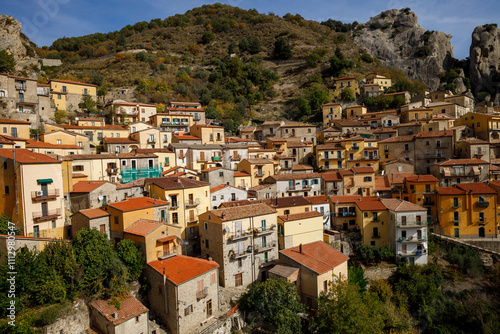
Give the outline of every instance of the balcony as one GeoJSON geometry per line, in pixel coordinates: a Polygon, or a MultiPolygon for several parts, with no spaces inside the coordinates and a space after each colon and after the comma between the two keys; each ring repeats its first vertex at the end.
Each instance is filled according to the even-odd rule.
{"type": "Polygon", "coordinates": [[[261,171],[262,172],[257,172],[256,171],[255,176],[260,177],[264,176],[265,174],[261,171]]]}
{"type": "Polygon", "coordinates": [[[351,149],[353,151],[358,151],[359,150],[359,146],[352,146],[351,149]]]}
{"type": "Polygon", "coordinates": [[[290,186],[286,187],[286,191],[288,192],[299,191],[307,191],[311,190],[312,186],[310,185],[304,185],[300,186],[290,186]]]}
{"type": "Polygon", "coordinates": [[[58,208],[53,210],[48,210],[45,212],[33,212],[33,219],[35,222],[39,222],[51,220],[56,219],[62,214],[62,209],[58,208]]]}
{"type": "Polygon", "coordinates": [[[477,201],[476,204],[478,207],[485,208],[489,206],[489,201],[477,201]]]}
{"type": "Polygon", "coordinates": [[[178,209],[179,207],[178,202],[172,202],[169,208],[172,210],[178,209]]]}
{"type": "Polygon", "coordinates": [[[423,250],[407,251],[399,251],[398,250],[397,255],[402,256],[418,256],[427,254],[427,250],[425,249],[421,249],[423,250]]]}
{"type": "Polygon", "coordinates": [[[42,191],[32,191],[31,193],[31,197],[33,201],[44,201],[48,200],[55,199],[59,196],[59,189],[54,189],[56,190],[49,190],[45,193],[42,191]]]}
{"type": "Polygon", "coordinates": [[[116,168],[107,168],[107,170],[106,170],[109,176],[110,175],[116,175],[118,173],[118,169],[116,168]]]}
{"type": "Polygon", "coordinates": [[[372,239],[380,239],[381,237],[381,235],[379,234],[374,235],[376,234],[372,235],[372,239]]]}
{"type": "Polygon", "coordinates": [[[427,201],[423,203],[423,206],[434,206],[435,202],[433,201],[427,201]]]}
{"type": "Polygon", "coordinates": [[[409,243],[416,242],[422,242],[427,241],[427,238],[424,236],[413,236],[409,237],[402,237],[397,240],[399,242],[409,243]]]}
{"type": "Polygon", "coordinates": [[[157,258],[161,260],[169,257],[178,254],[180,246],[175,246],[171,249],[157,251],[157,258]]]}
{"type": "Polygon", "coordinates": [[[272,242],[269,242],[264,245],[260,244],[254,246],[254,250],[256,254],[257,253],[267,251],[272,249],[277,246],[275,241],[272,242]]]}
{"type": "Polygon", "coordinates": [[[241,159],[241,155],[239,154],[235,155],[234,154],[231,158],[231,161],[240,161],[241,159]]]}
{"type": "Polygon", "coordinates": [[[15,89],[18,90],[25,90],[27,89],[27,85],[22,83],[19,83],[15,85],[15,89]]]}
{"type": "Polygon", "coordinates": [[[220,162],[221,161],[221,157],[219,156],[214,156],[213,158],[212,156],[212,161],[217,162],[215,161],[220,162]]]}
{"type": "Polygon", "coordinates": [[[248,257],[249,252],[245,251],[239,253],[233,250],[231,250],[230,253],[230,259],[234,260],[246,257],[247,255],[248,257]]]}
{"type": "Polygon", "coordinates": [[[253,233],[250,231],[244,231],[237,233],[233,233],[228,236],[228,240],[233,241],[235,241],[245,239],[249,237],[253,233]]]}
{"type": "Polygon", "coordinates": [[[208,296],[208,288],[206,287],[201,290],[198,290],[196,293],[196,297],[198,301],[208,296]]]}
{"type": "Polygon", "coordinates": [[[155,138],[153,137],[149,137],[147,141],[149,143],[155,143],[155,138]]]}
{"type": "Polygon", "coordinates": [[[264,227],[256,228],[254,230],[254,237],[256,237],[264,235],[273,233],[274,229],[275,229],[276,225],[272,224],[269,228],[264,227]]]}
{"type": "Polygon", "coordinates": [[[38,104],[38,99],[37,97],[25,96],[21,98],[20,97],[18,102],[17,100],[17,104],[30,104],[28,105],[38,104]]]}
{"type": "Polygon", "coordinates": [[[420,227],[425,226],[428,224],[424,221],[408,221],[406,222],[398,222],[397,221],[396,226],[401,227],[420,227]]]}
{"type": "Polygon", "coordinates": [[[199,205],[200,204],[200,200],[197,198],[198,199],[190,200],[188,200],[185,204],[187,209],[188,208],[195,207],[199,205]]]}
{"type": "Polygon", "coordinates": [[[331,214],[335,217],[356,217],[356,212],[340,212],[336,213],[333,213],[331,214]]]}
{"type": "Polygon", "coordinates": [[[418,159],[445,159],[445,157],[441,154],[426,154],[424,155],[420,155],[419,154],[418,159]]]}

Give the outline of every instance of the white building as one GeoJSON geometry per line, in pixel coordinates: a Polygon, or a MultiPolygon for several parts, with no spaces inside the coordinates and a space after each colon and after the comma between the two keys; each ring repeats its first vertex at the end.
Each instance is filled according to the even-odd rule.
{"type": "Polygon", "coordinates": [[[235,201],[248,199],[248,195],[247,191],[230,185],[225,184],[221,184],[211,189],[210,191],[211,209],[217,209],[221,203],[231,201],[235,201]]]}
{"type": "Polygon", "coordinates": [[[409,264],[427,264],[428,258],[428,248],[427,209],[407,201],[396,199],[381,199],[382,203],[388,208],[390,217],[389,222],[391,245],[398,259],[406,259],[409,264]]]}
{"type": "Polygon", "coordinates": [[[264,179],[262,183],[269,184],[276,184],[276,193],[278,197],[299,196],[305,196],[303,197],[322,195],[321,178],[321,174],[317,173],[295,173],[293,174],[284,174],[272,175],[264,179]]]}
{"type": "Polygon", "coordinates": [[[330,207],[330,198],[325,195],[321,195],[317,196],[313,196],[307,197],[307,200],[311,202],[312,204],[312,210],[315,211],[320,212],[323,216],[323,224],[325,229],[331,229],[330,212],[331,212],[330,207]]]}

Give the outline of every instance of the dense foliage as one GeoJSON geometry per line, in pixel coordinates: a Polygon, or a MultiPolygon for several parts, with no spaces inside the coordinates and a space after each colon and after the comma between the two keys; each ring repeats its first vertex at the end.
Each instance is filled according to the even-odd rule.
{"type": "Polygon", "coordinates": [[[252,313],[256,316],[275,326],[277,333],[297,333],[301,331],[302,323],[299,314],[305,312],[305,307],[301,302],[295,285],[280,279],[269,279],[264,282],[253,285],[249,289],[238,301],[238,306],[243,312],[252,313]]]}
{"type": "Polygon", "coordinates": [[[12,55],[8,54],[6,50],[0,50],[0,73],[11,73],[14,71],[16,63],[14,58],[12,55]]]}

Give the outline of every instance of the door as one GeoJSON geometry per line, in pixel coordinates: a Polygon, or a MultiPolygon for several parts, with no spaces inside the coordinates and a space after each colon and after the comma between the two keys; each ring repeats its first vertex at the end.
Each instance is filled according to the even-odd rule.
{"type": "Polygon", "coordinates": [[[205,161],[205,152],[200,152],[200,161],[205,161]]]}
{"type": "Polygon", "coordinates": [[[454,237],[459,238],[459,228],[455,228],[454,231],[454,237]]]}
{"type": "Polygon", "coordinates": [[[105,233],[106,232],[105,228],[105,224],[101,224],[100,227],[100,232],[105,233]]]}
{"type": "Polygon", "coordinates": [[[485,236],[485,228],[483,227],[479,227],[479,237],[480,237],[484,238],[485,236]]]}
{"type": "Polygon", "coordinates": [[[240,236],[242,232],[242,222],[240,221],[236,221],[235,224],[235,230],[236,228],[235,234],[236,236],[240,236]]]}
{"type": "Polygon", "coordinates": [[[43,195],[41,196],[46,197],[48,194],[48,189],[47,184],[43,184],[42,183],[41,188],[43,195]]]}
{"type": "Polygon", "coordinates": [[[135,160],[131,160],[131,168],[133,169],[137,169],[137,161],[135,160]]]}
{"type": "Polygon", "coordinates": [[[11,136],[13,137],[17,137],[17,128],[11,128],[11,136]]]}
{"type": "Polygon", "coordinates": [[[240,273],[235,275],[235,287],[241,286],[242,284],[242,273],[240,273]]]}
{"type": "Polygon", "coordinates": [[[206,304],[207,316],[208,317],[210,317],[212,314],[212,301],[210,300],[208,300],[206,304]]]}
{"type": "Polygon", "coordinates": [[[48,203],[45,202],[41,203],[42,212],[42,216],[45,217],[46,217],[48,213],[48,209],[47,204],[48,203]]]}

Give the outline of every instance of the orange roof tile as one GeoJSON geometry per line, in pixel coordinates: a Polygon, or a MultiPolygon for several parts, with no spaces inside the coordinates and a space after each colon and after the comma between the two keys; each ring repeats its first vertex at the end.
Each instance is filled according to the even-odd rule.
{"type": "Polygon", "coordinates": [[[28,121],[14,120],[14,119],[0,118],[0,124],[24,124],[29,125],[32,123],[28,121]]]}
{"type": "Polygon", "coordinates": [[[358,174],[363,173],[374,173],[374,171],[372,167],[352,167],[351,169],[354,173],[358,174]]]}
{"type": "Polygon", "coordinates": [[[299,213],[284,215],[278,216],[281,220],[286,221],[292,221],[305,219],[317,217],[322,217],[323,215],[319,212],[314,210],[312,211],[299,213]]]}
{"type": "Polygon", "coordinates": [[[150,208],[153,207],[162,206],[170,203],[162,200],[145,197],[136,197],[134,198],[129,198],[121,202],[109,203],[108,206],[112,207],[121,211],[131,211],[150,208]]]}
{"type": "Polygon", "coordinates": [[[405,177],[405,180],[409,182],[437,182],[439,181],[435,176],[431,175],[415,175],[413,176],[409,176],[405,177]]]}
{"type": "Polygon", "coordinates": [[[454,187],[442,187],[438,189],[438,194],[441,195],[461,195],[466,194],[464,193],[466,192],[461,189],[454,187]]]}
{"type": "Polygon", "coordinates": [[[363,200],[356,202],[356,206],[362,211],[382,211],[387,209],[383,203],[379,200],[371,200],[365,201],[363,196],[363,200]]]}
{"type": "Polygon", "coordinates": [[[109,181],[80,181],[74,185],[72,193],[88,193],[96,189],[102,185],[108,182],[109,181]]]}
{"type": "Polygon", "coordinates": [[[163,275],[174,284],[178,285],[213,270],[220,266],[216,262],[182,255],[175,255],[177,256],[170,257],[163,260],[156,260],[147,264],[163,275]]]}
{"type": "Polygon", "coordinates": [[[287,249],[280,251],[281,254],[289,258],[299,264],[311,270],[319,275],[331,270],[350,259],[346,256],[332,247],[326,244],[322,241],[315,242],[287,249]]]}
{"type": "Polygon", "coordinates": [[[470,165],[485,164],[489,164],[489,163],[481,159],[450,159],[440,164],[440,166],[446,166],[465,165],[470,165]]]}
{"type": "Polygon", "coordinates": [[[98,208],[94,209],[91,209],[81,210],[78,212],[84,215],[88,218],[91,219],[98,218],[111,215],[110,214],[110,213],[98,208]]]}
{"type": "Polygon", "coordinates": [[[98,299],[90,303],[90,306],[98,311],[110,322],[115,326],[125,321],[133,318],[148,311],[148,309],[140,302],[136,298],[129,294],[129,297],[125,299],[120,300],[120,307],[119,309],[109,300],[98,299]],[[116,313],[116,318],[112,315],[116,313]]]}
{"type": "Polygon", "coordinates": [[[57,160],[46,155],[32,152],[26,149],[0,149],[0,156],[13,160],[14,158],[14,150],[15,152],[15,160],[23,164],[38,164],[57,163],[61,163],[61,161],[57,160]]]}
{"type": "Polygon", "coordinates": [[[201,140],[201,138],[195,137],[196,136],[186,135],[174,135],[174,137],[180,140],[201,140]]]}
{"type": "Polygon", "coordinates": [[[207,211],[224,221],[229,221],[251,217],[253,217],[275,213],[277,211],[267,204],[259,203],[256,201],[248,201],[250,205],[237,206],[229,207],[207,211]]]}
{"type": "Polygon", "coordinates": [[[340,177],[339,176],[337,172],[325,172],[323,173],[322,174],[322,178],[327,182],[335,181],[339,181],[343,179],[340,177]]]}
{"type": "Polygon", "coordinates": [[[387,191],[391,190],[390,184],[389,183],[384,176],[375,176],[375,190],[378,191],[387,191]]]}
{"type": "Polygon", "coordinates": [[[245,172],[239,171],[235,171],[234,173],[234,177],[250,177],[250,174],[249,174],[245,172]]]}
{"type": "Polygon", "coordinates": [[[399,212],[416,211],[427,211],[427,209],[423,207],[413,203],[399,199],[391,198],[393,199],[381,199],[382,203],[390,210],[399,212]]]}
{"type": "Polygon", "coordinates": [[[49,80],[51,81],[67,83],[82,85],[91,86],[97,87],[97,85],[86,83],[74,81],[68,80],[54,79],[49,80]]]}
{"type": "Polygon", "coordinates": [[[136,235],[141,236],[145,236],[147,235],[159,227],[164,225],[157,221],[144,219],[140,219],[124,230],[124,233],[127,233],[136,235]]]}
{"type": "Polygon", "coordinates": [[[478,182],[476,183],[466,183],[456,184],[455,186],[469,193],[476,194],[496,194],[496,191],[486,185],[485,183],[478,182]]]}
{"type": "Polygon", "coordinates": [[[307,200],[313,204],[320,204],[331,203],[326,195],[319,195],[317,196],[311,196],[307,197],[307,200]]]}

